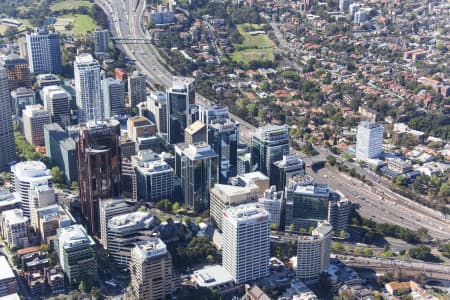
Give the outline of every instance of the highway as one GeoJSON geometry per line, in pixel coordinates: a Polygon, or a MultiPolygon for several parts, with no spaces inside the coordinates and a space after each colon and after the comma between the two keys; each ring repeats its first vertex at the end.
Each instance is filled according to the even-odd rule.
{"type": "MultiPolygon", "coordinates": [[[[394,193],[381,184],[374,183],[375,187],[370,187],[353,178],[340,173],[336,169],[326,168],[317,173],[309,172],[318,182],[328,183],[334,190],[339,190],[353,202],[360,204],[359,212],[365,217],[373,219],[378,222],[383,222],[400,225],[415,230],[421,227],[427,228],[431,236],[438,239],[450,239],[450,233],[448,229],[450,224],[440,218],[439,212],[433,210],[416,203],[411,200],[394,193]]],[[[112,36],[127,38],[148,38],[143,27],[143,15],[145,11],[145,0],[95,0],[98,5],[103,8],[110,19],[112,36]]],[[[147,81],[152,88],[157,84],[165,88],[170,87],[172,75],[158,51],[153,45],[145,44],[121,44],[121,48],[128,57],[136,61],[136,67],[147,76],[147,81]]],[[[242,142],[249,142],[252,134],[256,128],[238,117],[231,114],[231,118],[240,123],[240,138],[242,142]]],[[[306,163],[319,160],[324,160],[329,153],[326,148],[318,148],[320,155],[312,158],[304,158],[306,163]]],[[[215,103],[196,93],[196,103],[209,106],[215,103]]],[[[352,166],[359,172],[364,174],[369,178],[373,177],[368,171],[352,166]]]]}

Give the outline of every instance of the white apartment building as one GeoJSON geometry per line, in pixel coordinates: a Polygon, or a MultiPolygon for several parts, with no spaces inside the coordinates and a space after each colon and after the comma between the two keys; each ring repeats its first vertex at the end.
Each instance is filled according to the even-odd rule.
{"type": "Polygon", "coordinates": [[[296,275],[300,280],[307,284],[318,282],[320,274],[328,268],[330,259],[331,242],[332,232],[332,226],[326,221],[318,222],[318,226],[313,231],[311,236],[299,236],[298,241],[296,275]]]}
{"type": "Polygon", "coordinates": [[[44,105],[44,109],[49,112],[53,122],[59,124],[63,129],[70,125],[71,117],[71,110],[69,100],[69,96],[65,90],[55,84],[50,86],[45,86],[42,90],[42,94],[44,105]]]}
{"type": "Polygon", "coordinates": [[[381,154],[382,150],[384,128],[376,123],[366,121],[362,121],[358,127],[356,147],[356,158],[362,160],[367,160],[374,159],[378,158],[381,154]]]}
{"type": "Polygon", "coordinates": [[[102,200],[99,205],[100,225],[101,243],[106,250],[107,248],[107,226],[109,221],[115,216],[121,215],[130,212],[130,206],[126,203],[125,203],[123,199],[110,199],[106,200],[102,200]]]}
{"type": "Polygon", "coordinates": [[[150,150],[143,150],[138,152],[138,154],[131,157],[133,167],[135,168],[137,180],[138,192],[138,198],[147,201],[158,201],[164,199],[172,199],[174,188],[174,169],[169,165],[160,157],[150,150]]]}
{"type": "Polygon", "coordinates": [[[269,236],[270,232],[271,216],[266,210],[253,204],[247,204],[226,209],[223,214],[223,253],[222,264],[238,284],[258,279],[267,276],[269,272],[270,244],[270,240],[269,236]]]}
{"type": "Polygon", "coordinates": [[[11,168],[11,181],[18,199],[20,199],[20,205],[25,217],[32,217],[31,211],[36,207],[32,202],[33,198],[33,191],[37,187],[44,186],[52,187],[52,178],[50,170],[46,167],[44,163],[37,161],[26,161],[15,164],[11,168]]]}
{"type": "Polygon", "coordinates": [[[264,192],[264,196],[258,199],[258,203],[267,211],[269,212],[271,216],[272,224],[274,224],[279,228],[281,220],[281,215],[283,204],[283,191],[276,191],[276,186],[272,186],[264,192]]]}
{"type": "Polygon", "coordinates": [[[152,116],[151,120],[157,125],[157,129],[159,134],[167,134],[167,96],[165,92],[157,91],[150,94],[147,98],[147,108],[152,116]]]}
{"type": "Polygon", "coordinates": [[[28,247],[29,220],[28,217],[24,216],[22,209],[11,209],[13,210],[8,210],[1,213],[1,223],[2,235],[5,240],[10,248],[23,247],[28,247]]]}
{"type": "Polygon", "coordinates": [[[48,111],[44,110],[43,106],[39,104],[33,105],[27,105],[23,111],[23,125],[24,135],[26,139],[31,145],[38,146],[42,146],[45,144],[44,133],[44,126],[48,124],[52,123],[50,115],[48,111]]]}
{"type": "Polygon", "coordinates": [[[76,92],[77,104],[79,111],[79,122],[95,121],[99,121],[103,119],[104,107],[101,85],[101,79],[100,66],[97,60],[95,60],[90,54],[84,53],[75,57],[74,68],[75,92],[76,92]]]}

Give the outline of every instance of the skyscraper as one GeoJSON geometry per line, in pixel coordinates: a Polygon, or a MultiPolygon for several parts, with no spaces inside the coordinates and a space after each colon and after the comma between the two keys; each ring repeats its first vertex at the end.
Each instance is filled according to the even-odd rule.
{"type": "Polygon", "coordinates": [[[224,267],[231,275],[238,284],[249,282],[269,275],[270,240],[269,236],[270,230],[271,216],[267,211],[252,204],[248,204],[226,209],[223,213],[223,248],[222,263],[224,267]]]}
{"type": "Polygon", "coordinates": [[[38,29],[37,32],[26,35],[27,49],[28,59],[30,63],[30,73],[41,74],[49,73],[58,74],[62,73],[62,66],[59,34],[54,32],[48,31],[45,29],[38,29]]]}
{"type": "Polygon", "coordinates": [[[214,150],[219,156],[219,183],[226,183],[229,178],[237,175],[238,159],[237,153],[239,140],[239,124],[235,123],[229,117],[228,110],[226,107],[216,106],[206,111],[206,116],[200,116],[206,120],[208,129],[208,142],[214,150]]]}
{"type": "Polygon", "coordinates": [[[253,134],[251,142],[251,166],[252,170],[258,170],[270,177],[271,168],[273,163],[282,159],[284,155],[289,153],[289,140],[288,129],[286,125],[282,126],[272,125],[267,125],[257,129],[257,131],[253,134]]]}
{"type": "Polygon", "coordinates": [[[384,128],[376,123],[367,121],[363,121],[359,124],[358,129],[356,147],[356,158],[362,160],[375,159],[380,156],[382,151],[383,137],[384,128]]]}
{"type": "Polygon", "coordinates": [[[94,45],[95,53],[96,55],[100,54],[104,54],[108,53],[109,49],[109,31],[104,29],[98,28],[96,28],[94,32],[94,45]]]}
{"type": "Polygon", "coordinates": [[[305,175],[305,169],[304,162],[299,158],[298,154],[294,153],[294,154],[283,155],[282,160],[277,161],[273,163],[271,170],[270,177],[270,183],[276,186],[276,191],[283,191],[289,179],[295,176],[301,176],[305,175]]]}
{"type": "Polygon", "coordinates": [[[33,199],[32,194],[36,187],[47,186],[52,188],[52,178],[49,168],[48,170],[44,163],[36,161],[24,161],[11,166],[11,180],[14,191],[20,198],[20,207],[23,211],[25,216],[30,218],[33,214],[32,210],[34,205],[32,202],[33,199]]]}
{"type": "Polygon", "coordinates": [[[207,129],[205,124],[198,120],[188,126],[184,131],[185,139],[185,143],[187,144],[191,144],[206,143],[207,141],[207,129]]]}
{"type": "Polygon", "coordinates": [[[12,115],[9,90],[8,87],[8,83],[7,70],[3,68],[0,68],[0,154],[0,170],[7,170],[10,164],[15,161],[16,157],[16,148],[14,138],[12,115]]]}
{"type": "Polygon", "coordinates": [[[51,86],[46,86],[42,89],[42,93],[44,105],[44,109],[48,111],[51,116],[52,122],[56,123],[63,128],[70,125],[71,121],[71,110],[69,100],[69,96],[65,90],[58,86],[55,85],[51,86]]]}
{"type": "Polygon", "coordinates": [[[138,103],[145,102],[146,100],[146,78],[144,74],[138,73],[136,70],[132,75],[128,77],[128,93],[129,103],[131,108],[135,107],[138,103]]]}
{"type": "Polygon", "coordinates": [[[264,196],[258,199],[258,204],[271,214],[271,224],[276,224],[277,228],[281,228],[284,223],[282,219],[284,213],[283,208],[283,191],[276,191],[276,186],[272,186],[264,192],[264,196]]]}
{"type": "Polygon", "coordinates": [[[122,199],[118,198],[114,199],[101,200],[100,204],[100,223],[101,239],[100,241],[105,249],[107,249],[107,229],[108,223],[113,217],[124,214],[130,212],[131,207],[122,199]]]}
{"type": "Polygon", "coordinates": [[[214,225],[221,230],[223,230],[223,211],[227,208],[258,201],[257,200],[258,196],[257,194],[258,190],[258,186],[255,184],[251,186],[247,186],[245,187],[221,184],[215,184],[210,191],[210,214],[211,220],[214,225]]]}
{"type": "Polygon", "coordinates": [[[104,108],[103,98],[101,86],[101,81],[100,66],[97,61],[89,54],[83,53],[75,57],[74,68],[75,90],[76,92],[77,104],[79,111],[79,121],[82,122],[93,121],[91,120],[98,121],[103,120],[104,108]]]}
{"type": "Polygon", "coordinates": [[[295,178],[289,180],[286,190],[286,226],[294,224],[297,229],[302,228],[307,230],[312,226],[316,225],[318,221],[328,220],[328,212],[331,192],[326,184],[315,184],[311,179],[295,178]]]}
{"type": "Polygon", "coordinates": [[[21,118],[23,113],[23,111],[27,105],[32,105],[36,103],[35,94],[34,90],[27,88],[21,87],[17,89],[12,91],[11,92],[11,97],[12,113],[17,117],[21,118]]]}
{"type": "Polygon", "coordinates": [[[165,135],[167,132],[167,96],[165,92],[158,91],[150,94],[150,95],[147,99],[147,108],[151,115],[151,120],[157,125],[158,133],[161,135],[165,135]]]}
{"type": "Polygon", "coordinates": [[[21,87],[27,88],[31,88],[30,70],[28,62],[26,59],[15,54],[10,54],[4,59],[2,64],[7,71],[7,75],[9,87],[9,92],[21,87]]]}
{"type": "Polygon", "coordinates": [[[318,223],[316,228],[312,231],[312,235],[308,236],[301,236],[298,238],[297,255],[297,260],[296,277],[308,284],[319,282],[319,275],[329,267],[331,245],[332,227],[326,220],[318,223]]]}
{"type": "Polygon", "coordinates": [[[171,166],[166,163],[163,159],[150,150],[143,150],[131,158],[133,167],[137,178],[138,194],[138,198],[147,201],[155,202],[164,199],[172,199],[174,188],[174,171],[171,166]]]}
{"type": "Polygon", "coordinates": [[[167,90],[167,117],[168,143],[173,144],[184,142],[184,130],[189,124],[190,117],[189,112],[190,104],[193,104],[195,100],[195,95],[194,82],[192,79],[180,77],[174,77],[171,88],[167,90]]]}
{"type": "Polygon", "coordinates": [[[104,118],[107,119],[116,116],[125,114],[125,87],[122,81],[116,79],[110,78],[106,78],[102,80],[104,104],[104,118]]]}
{"type": "Polygon", "coordinates": [[[131,250],[130,270],[131,274],[131,286],[135,299],[165,299],[169,298],[173,290],[173,283],[172,258],[164,242],[158,238],[151,238],[150,240],[137,243],[135,247],[131,250]]]}
{"type": "Polygon", "coordinates": [[[218,157],[208,144],[204,143],[196,144],[197,145],[179,144],[175,145],[175,151],[176,155],[175,159],[176,173],[181,179],[185,203],[188,208],[196,212],[200,212],[209,208],[209,193],[214,184],[218,182],[218,157]]]}
{"type": "Polygon", "coordinates": [[[80,196],[81,214],[88,226],[88,231],[99,236],[100,231],[99,204],[100,200],[118,196],[120,195],[121,186],[120,181],[121,164],[120,155],[120,123],[114,119],[108,122],[96,123],[97,124],[89,123],[80,127],[80,134],[78,144],[78,167],[80,191],[80,196]]]}
{"type": "Polygon", "coordinates": [[[51,117],[48,111],[44,110],[41,104],[36,104],[34,105],[27,105],[23,111],[23,126],[24,134],[26,139],[31,145],[38,146],[42,146],[45,144],[44,135],[44,126],[51,123],[51,117]]]}

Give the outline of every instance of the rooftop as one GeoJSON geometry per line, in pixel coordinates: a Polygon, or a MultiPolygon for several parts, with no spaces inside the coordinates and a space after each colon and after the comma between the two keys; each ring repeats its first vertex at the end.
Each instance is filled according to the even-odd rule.
{"type": "Polygon", "coordinates": [[[206,127],[206,125],[200,121],[198,120],[196,121],[190,125],[185,129],[186,133],[192,135],[196,133],[206,127]]]}
{"type": "Polygon", "coordinates": [[[5,211],[2,212],[2,218],[10,225],[21,224],[27,222],[28,222],[28,218],[25,216],[23,216],[23,212],[21,209],[15,208],[17,209],[13,209],[5,211]]]}
{"type": "Polygon", "coordinates": [[[128,213],[116,216],[111,219],[108,223],[108,228],[111,230],[122,230],[131,229],[134,227],[149,228],[152,223],[153,223],[154,219],[150,214],[151,213],[138,211],[136,212],[128,213]]]}
{"type": "Polygon", "coordinates": [[[93,246],[95,243],[92,238],[87,233],[85,229],[80,224],[76,224],[68,227],[60,228],[59,227],[57,236],[60,247],[62,245],[65,249],[69,249],[77,246],[86,245],[93,246]]]}
{"type": "Polygon", "coordinates": [[[145,260],[145,259],[157,256],[166,254],[168,252],[167,249],[166,245],[161,239],[157,238],[150,238],[149,240],[137,243],[136,244],[132,251],[134,251],[140,258],[145,260]]]}
{"type": "Polygon", "coordinates": [[[9,279],[14,279],[15,277],[14,273],[5,256],[0,256],[0,281],[6,280],[9,279]]]}
{"type": "Polygon", "coordinates": [[[214,265],[212,266],[206,266],[203,268],[198,270],[193,273],[192,277],[199,286],[208,288],[212,288],[216,286],[225,284],[234,283],[234,279],[224,267],[220,265],[214,265]]]}
{"type": "Polygon", "coordinates": [[[189,144],[191,145],[185,144],[179,144],[182,148],[184,153],[189,159],[193,160],[217,157],[217,155],[215,151],[206,143],[200,143],[195,145],[189,144]]]}
{"type": "Polygon", "coordinates": [[[246,204],[242,205],[226,208],[223,213],[224,217],[235,223],[243,221],[255,221],[259,222],[264,221],[270,219],[270,214],[265,209],[254,204],[246,204]]]}

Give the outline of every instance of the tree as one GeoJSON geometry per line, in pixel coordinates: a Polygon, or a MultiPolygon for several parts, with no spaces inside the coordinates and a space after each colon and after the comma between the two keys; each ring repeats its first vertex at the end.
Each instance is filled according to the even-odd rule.
{"type": "Polygon", "coordinates": [[[341,230],[339,234],[341,238],[346,238],[347,237],[347,233],[343,230],[341,230]]]}
{"type": "Polygon", "coordinates": [[[175,213],[177,213],[180,208],[181,207],[179,202],[174,202],[176,203],[173,203],[172,207],[172,211],[175,213]]]}
{"type": "Polygon", "coordinates": [[[79,285],[78,289],[83,292],[85,292],[86,286],[85,282],[82,280],[81,280],[79,284],[79,285]]]}
{"type": "Polygon", "coordinates": [[[76,192],[78,193],[79,191],[79,185],[77,181],[73,181],[71,184],[71,189],[76,192]]]}
{"type": "Polygon", "coordinates": [[[55,166],[51,168],[51,172],[52,178],[54,183],[59,184],[63,184],[65,176],[63,170],[62,172],[58,166],[55,166]]]}
{"type": "Polygon", "coordinates": [[[157,209],[167,212],[170,212],[171,210],[171,204],[169,200],[168,199],[165,199],[158,201],[156,204],[157,209]]]}
{"type": "Polygon", "coordinates": [[[398,175],[399,176],[395,176],[393,179],[394,184],[398,185],[399,186],[405,186],[406,184],[406,178],[404,176],[398,175]]]}
{"type": "Polygon", "coordinates": [[[419,245],[419,246],[412,248],[408,250],[408,254],[413,258],[421,260],[428,260],[430,257],[431,253],[431,249],[428,247],[424,245],[419,245]]]}
{"type": "Polygon", "coordinates": [[[330,166],[334,166],[336,163],[336,157],[332,155],[328,155],[327,158],[327,162],[328,162],[330,166]]]}
{"type": "Polygon", "coordinates": [[[295,230],[295,225],[294,224],[290,224],[289,227],[290,234],[291,232],[292,234],[295,230]]]}
{"type": "Polygon", "coordinates": [[[271,230],[273,231],[277,231],[278,229],[278,225],[274,223],[272,223],[270,227],[271,230]]]}
{"type": "Polygon", "coordinates": [[[206,258],[209,264],[212,264],[214,261],[214,256],[210,254],[206,257],[206,258]]]}
{"type": "Polygon", "coordinates": [[[332,247],[333,251],[339,252],[343,250],[344,248],[341,243],[335,242],[333,242],[332,247]]]}

